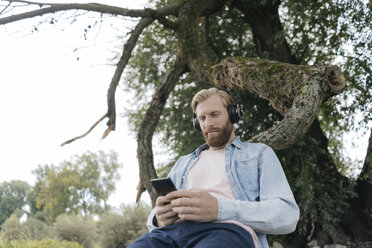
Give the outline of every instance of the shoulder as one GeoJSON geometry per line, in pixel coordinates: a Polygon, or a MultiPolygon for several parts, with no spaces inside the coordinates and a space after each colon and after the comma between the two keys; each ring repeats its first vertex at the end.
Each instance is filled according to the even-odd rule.
{"type": "Polygon", "coordinates": [[[241,142],[241,145],[240,150],[243,150],[245,152],[249,151],[253,153],[259,154],[266,150],[267,149],[271,149],[270,147],[265,144],[261,143],[252,143],[247,141],[245,142],[241,142]]]}
{"type": "Polygon", "coordinates": [[[257,160],[261,159],[264,153],[274,153],[274,151],[270,147],[265,144],[261,143],[241,142],[236,146],[236,147],[235,151],[239,158],[240,159],[257,159],[257,160]]]}

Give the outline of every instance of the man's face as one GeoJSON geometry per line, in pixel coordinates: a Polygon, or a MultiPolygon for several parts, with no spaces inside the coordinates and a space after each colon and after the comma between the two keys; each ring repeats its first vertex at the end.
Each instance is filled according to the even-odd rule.
{"type": "Polygon", "coordinates": [[[230,142],[235,138],[235,134],[233,132],[233,126],[229,119],[227,110],[218,95],[213,95],[208,98],[202,102],[197,105],[196,110],[197,116],[199,120],[203,135],[207,143],[211,149],[219,149],[224,148],[226,144],[230,142]]]}

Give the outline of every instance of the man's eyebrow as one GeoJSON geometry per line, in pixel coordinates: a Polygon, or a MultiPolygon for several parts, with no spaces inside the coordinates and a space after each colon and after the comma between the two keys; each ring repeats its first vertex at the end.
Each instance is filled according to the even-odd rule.
{"type": "Polygon", "coordinates": [[[201,114],[201,116],[214,114],[218,114],[222,112],[223,111],[218,110],[214,110],[214,111],[204,114],[205,113],[201,114]]]}

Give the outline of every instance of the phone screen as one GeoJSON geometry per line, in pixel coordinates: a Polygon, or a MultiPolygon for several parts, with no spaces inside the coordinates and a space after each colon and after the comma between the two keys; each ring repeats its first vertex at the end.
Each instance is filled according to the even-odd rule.
{"type": "Polygon", "coordinates": [[[157,192],[159,195],[163,196],[169,193],[169,192],[177,190],[170,178],[158,178],[156,179],[151,179],[150,181],[154,188],[157,192]]]}

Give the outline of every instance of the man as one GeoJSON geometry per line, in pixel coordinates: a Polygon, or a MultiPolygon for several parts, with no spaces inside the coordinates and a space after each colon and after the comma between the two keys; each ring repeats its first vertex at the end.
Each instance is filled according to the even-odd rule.
{"type": "Polygon", "coordinates": [[[286,234],[294,231],[299,217],[299,210],[279,161],[272,149],[263,144],[243,142],[235,135],[233,124],[241,118],[239,103],[228,91],[215,88],[211,88],[197,93],[192,100],[192,106],[194,113],[194,126],[203,133],[206,143],[190,154],[179,159],[172,169],[169,175],[178,190],[157,198],[156,206],[151,212],[148,219],[148,227],[151,232],[144,235],[129,246],[129,248],[146,247],[192,247],[267,248],[268,245],[265,234],[286,234]]]}

